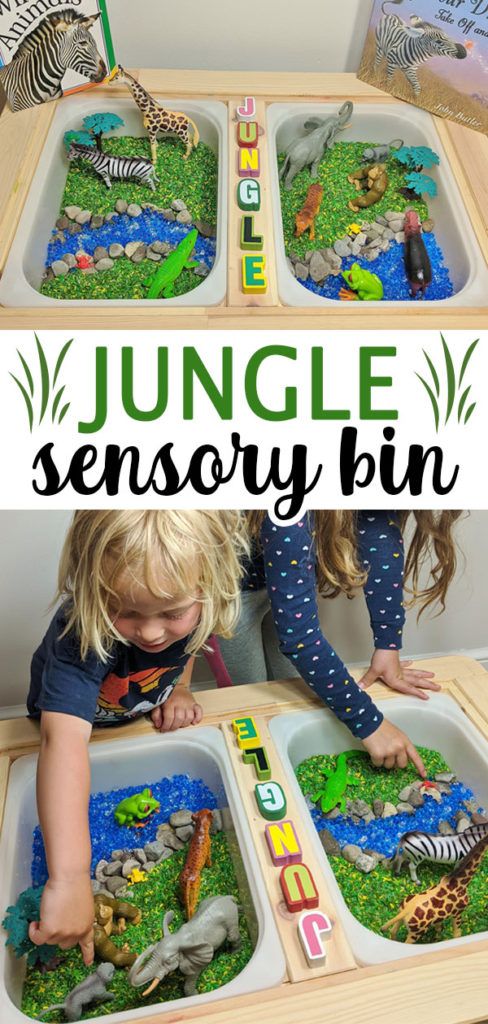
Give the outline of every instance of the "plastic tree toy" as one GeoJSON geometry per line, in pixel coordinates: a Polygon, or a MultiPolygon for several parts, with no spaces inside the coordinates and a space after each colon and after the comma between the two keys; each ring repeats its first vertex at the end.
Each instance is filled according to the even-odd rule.
{"type": "Polygon", "coordinates": [[[83,124],[92,139],[92,144],[94,139],[98,150],[102,152],[102,136],[124,125],[124,121],[117,115],[113,113],[107,112],[105,113],[97,113],[86,116],[83,120],[83,124]]]}

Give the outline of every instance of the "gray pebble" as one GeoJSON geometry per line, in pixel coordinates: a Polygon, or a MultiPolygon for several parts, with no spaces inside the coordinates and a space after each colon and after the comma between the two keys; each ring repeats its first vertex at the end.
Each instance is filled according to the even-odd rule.
{"type": "Polygon", "coordinates": [[[223,822],[222,813],[220,809],[217,808],[212,810],[212,825],[210,830],[211,834],[215,834],[223,830],[223,822]]]}
{"type": "Polygon", "coordinates": [[[175,833],[171,832],[166,832],[163,839],[165,846],[173,850],[178,850],[182,848],[184,844],[178,837],[175,833]]]}
{"type": "Polygon", "coordinates": [[[109,248],[108,252],[111,259],[117,259],[124,255],[124,248],[121,244],[117,243],[112,243],[109,248]]]}
{"type": "Polygon", "coordinates": [[[434,779],[435,781],[440,782],[451,784],[456,780],[456,775],[451,772],[440,772],[435,774],[434,779]]]}
{"type": "Polygon", "coordinates": [[[178,811],[174,812],[170,815],[169,822],[172,828],[176,828],[188,825],[193,824],[192,813],[189,809],[181,809],[178,811]]]}
{"type": "Polygon", "coordinates": [[[166,208],[161,211],[163,217],[168,220],[173,221],[176,219],[176,215],[174,211],[170,208],[166,208]]]}
{"type": "Polygon", "coordinates": [[[385,228],[382,238],[387,240],[391,240],[394,238],[395,232],[389,227],[385,228]]]}
{"type": "Polygon", "coordinates": [[[74,221],[77,217],[82,211],[79,206],[70,205],[66,207],[64,211],[67,218],[74,221]]]}
{"type": "Polygon", "coordinates": [[[467,817],[462,817],[457,821],[456,830],[458,834],[463,832],[471,826],[471,822],[467,817]]]}
{"type": "Polygon", "coordinates": [[[397,809],[398,813],[405,813],[410,815],[415,813],[414,807],[408,802],[404,801],[400,801],[397,805],[397,809]]]}
{"type": "Polygon", "coordinates": [[[142,209],[139,205],[135,203],[131,203],[127,208],[127,212],[128,216],[133,217],[131,218],[138,217],[142,213],[142,209]]]}
{"type": "Polygon", "coordinates": [[[342,849],[342,856],[349,862],[354,864],[362,853],[361,848],[356,845],[352,844],[346,844],[342,849]]]}
{"type": "Polygon", "coordinates": [[[62,260],[55,260],[51,266],[52,271],[55,277],[64,276],[69,273],[69,268],[67,264],[62,260]]]}
{"type": "Polygon", "coordinates": [[[96,866],[95,871],[95,879],[100,880],[98,881],[103,881],[105,874],[105,869],[108,865],[108,861],[101,859],[96,866]]]}
{"type": "Polygon", "coordinates": [[[463,800],[462,802],[464,806],[468,810],[470,814],[473,812],[478,810],[478,801],[472,797],[471,799],[463,800]]]}
{"type": "Polygon", "coordinates": [[[319,251],[313,253],[309,266],[309,271],[311,279],[316,283],[318,283],[326,277],[329,271],[329,266],[323,258],[319,251]]]}
{"type": "Polygon", "coordinates": [[[104,221],[104,215],[100,214],[96,214],[92,216],[90,224],[90,228],[93,230],[99,229],[103,225],[104,221]]]}
{"type": "Polygon", "coordinates": [[[367,825],[368,824],[373,820],[375,820],[375,816],[372,810],[371,810],[366,814],[362,816],[363,823],[367,825]]]}
{"type": "Polygon", "coordinates": [[[191,837],[193,835],[194,829],[193,825],[187,825],[176,828],[176,835],[183,843],[188,841],[191,837]]]}
{"type": "Polygon", "coordinates": [[[400,231],[395,234],[395,241],[398,243],[404,243],[405,239],[405,235],[404,231],[400,231]]]}
{"type": "Polygon", "coordinates": [[[295,275],[295,268],[293,263],[289,257],[287,257],[286,260],[288,268],[290,272],[294,277],[295,275]]]}
{"type": "Polygon", "coordinates": [[[162,258],[160,254],[156,253],[150,249],[148,249],[146,253],[146,258],[151,261],[156,262],[160,262],[162,258]]]}
{"type": "Polygon", "coordinates": [[[197,229],[200,235],[204,237],[216,237],[216,226],[207,222],[200,220],[195,220],[194,225],[197,229]]]}
{"type": "Polygon", "coordinates": [[[134,858],[131,857],[123,864],[121,873],[124,878],[128,878],[131,871],[140,867],[140,862],[134,858]]]}
{"type": "Polygon", "coordinates": [[[180,211],[176,216],[176,221],[183,224],[189,224],[193,221],[190,213],[187,209],[180,211]]]}
{"type": "Polygon", "coordinates": [[[371,809],[370,805],[365,801],[361,799],[355,799],[348,804],[348,809],[352,815],[356,815],[361,818],[370,813],[371,809]]]}
{"type": "Polygon", "coordinates": [[[163,255],[168,253],[170,249],[169,243],[157,240],[151,244],[149,248],[156,254],[163,255]]]}
{"type": "Polygon", "coordinates": [[[385,818],[393,816],[397,814],[397,809],[392,803],[387,801],[384,806],[382,818],[385,818]]]}
{"type": "Polygon", "coordinates": [[[434,223],[433,219],[429,218],[427,218],[427,219],[423,221],[421,225],[422,229],[425,233],[429,233],[433,231],[434,227],[434,223]]]}
{"type": "Polygon", "coordinates": [[[127,212],[128,206],[128,202],[123,199],[117,199],[115,203],[115,211],[119,214],[123,214],[127,212]]]}
{"type": "Polygon", "coordinates": [[[382,215],[378,215],[376,218],[374,227],[375,226],[376,228],[378,224],[381,225],[385,226],[387,223],[386,217],[382,215]]]}
{"type": "Polygon", "coordinates": [[[488,823],[488,818],[484,815],[477,811],[472,812],[472,824],[483,824],[488,823]]]}
{"type": "Polygon", "coordinates": [[[171,206],[172,210],[177,212],[181,212],[187,208],[186,204],[183,200],[179,199],[172,200],[171,206]]]}
{"type": "Polygon", "coordinates": [[[87,210],[83,210],[76,216],[76,223],[82,226],[90,222],[92,217],[92,211],[87,210]]]}
{"type": "Polygon", "coordinates": [[[117,219],[119,215],[116,211],[112,211],[105,215],[105,221],[106,223],[110,223],[117,219]]]}
{"type": "Polygon", "coordinates": [[[341,814],[340,810],[336,807],[334,807],[331,811],[327,812],[324,817],[329,820],[331,820],[335,819],[340,816],[341,816],[341,814]]]}
{"type": "Polygon", "coordinates": [[[97,246],[94,251],[93,256],[95,263],[99,261],[108,257],[108,252],[106,248],[102,246],[97,246]]]}
{"type": "Polygon", "coordinates": [[[370,856],[362,852],[359,857],[355,860],[355,868],[366,874],[374,870],[378,863],[375,857],[370,856]]]}
{"type": "Polygon", "coordinates": [[[173,833],[171,827],[168,822],[160,824],[157,829],[156,836],[157,840],[165,841],[165,838],[168,833],[173,833]]]}
{"type": "Polygon", "coordinates": [[[140,864],[146,864],[147,860],[146,854],[143,848],[138,848],[133,851],[134,856],[140,864]]]}
{"type": "Polygon", "coordinates": [[[377,798],[378,799],[373,800],[373,811],[376,818],[381,818],[383,814],[384,803],[381,799],[377,798]]]}
{"type": "Polygon", "coordinates": [[[386,212],[385,212],[384,216],[385,220],[389,223],[389,222],[394,221],[398,219],[398,211],[394,211],[390,210],[386,212]]]}
{"type": "Polygon", "coordinates": [[[438,825],[438,831],[440,835],[446,836],[455,834],[455,830],[447,820],[441,820],[438,825]]]}
{"type": "Polygon", "coordinates": [[[107,879],[105,884],[105,888],[113,895],[115,895],[119,892],[126,889],[127,883],[126,879],[120,876],[114,876],[107,879]]]}
{"type": "Polygon", "coordinates": [[[76,267],[76,259],[73,254],[68,252],[62,255],[62,260],[70,269],[76,267]]]}
{"type": "Polygon", "coordinates": [[[419,792],[412,788],[408,801],[414,808],[418,808],[424,806],[424,797],[419,792]]]}
{"type": "Polygon", "coordinates": [[[67,216],[60,216],[56,221],[56,226],[60,231],[64,231],[68,226],[69,222],[69,220],[67,216]]]}
{"type": "Polygon", "coordinates": [[[54,274],[51,268],[52,267],[49,267],[45,269],[43,276],[43,280],[47,281],[50,280],[54,279],[54,274]]]}
{"type": "Polygon", "coordinates": [[[194,270],[195,275],[201,278],[206,278],[210,271],[206,264],[202,261],[194,270]]]}
{"type": "Polygon", "coordinates": [[[341,257],[345,257],[350,255],[351,249],[351,245],[350,240],[347,236],[346,238],[336,240],[333,245],[334,252],[341,257]]]}
{"type": "Polygon", "coordinates": [[[408,801],[410,795],[412,791],[412,787],[413,786],[410,785],[406,786],[399,792],[398,797],[400,801],[408,801]]]}
{"type": "Polygon", "coordinates": [[[95,268],[98,272],[104,272],[112,269],[114,265],[114,261],[107,256],[96,263],[95,268]]]}
{"type": "Polygon", "coordinates": [[[159,839],[147,844],[144,848],[144,852],[148,861],[158,861],[163,856],[164,852],[167,848],[162,840],[159,839]]]}
{"type": "Polygon", "coordinates": [[[309,275],[309,268],[305,263],[297,262],[295,266],[295,274],[298,280],[306,280],[309,275]]]}
{"type": "Polygon", "coordinates": [[[328,829],[322,829],[318,834],[324,850],[327,855],[337,857],[341,855],[341,849],[338,842],[328,829]]]}
{"type": "Polygon", "coordinates": [[[121,870],[123,865],[121,860],[116,860],[108,863],[105,869],[104,873],[106,877],[110,877],[116,875],[121,874],[121,870]]]}

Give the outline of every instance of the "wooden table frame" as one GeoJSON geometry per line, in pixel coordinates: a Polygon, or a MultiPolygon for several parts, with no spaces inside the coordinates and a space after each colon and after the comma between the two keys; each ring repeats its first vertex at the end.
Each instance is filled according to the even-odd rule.
{"type": "MultiPolygon", "coordinates": [[[[51,308],[18,309],[0,308],[0,328],[52,328],[72,330],[74,319],[79,329],[243,329],[390,329],[394,318],[395,329],[457,328],[478,330],[488,327],[488,308],[424,306],[421,302],[402,308],[388,306],[373,308],[367,303],[339,303],[321,310],[314,307],[295,308],[280,305],[277,295],[272,216],[269,188],[269,158],[266,133],[260,142],[263,166],[260,182],[265,201],[260,219],[260,228],[264,228],[269,274],[268,294],[247,296],[250,305],[243,305],[236,286],[240,252],[236,228],[236,208],[234,190],[230,190],[229,215],[228,294],[223,304],[215,307],[187,307],[147,308],[142,302],[133,308],[117,306],[115,301],[108,307],[95,308],[55,306],[51,308]]],[[[215,98],[228,104],[230,130],[229,173],[233,181],[236,152],[234,113],[236,105],[247,95],[256,96],[261,118],[268,102],[335,100],[353,99],[354,103],[399,103],[394,98],[360,81],[352,74],[247,73],[161,70],[142,70],[133,72],[151,93],[182,98],[215,98]]],[[[5,109],[0,118],[0,151],[2,155],[2,179],[0,185],[0,273],[4,266],[56,106],[52,103],[14,114],[5,109]]],[[[461,193],[484,259],[488,264],[488,136],[435,117],[436,127],[461,193]]],[[[127,89],[115,83],[105,89],[107,95],[127,96],[127,89]]]]}
{"type": "MultiPolygon", "coordinates": [[[[371,967],[357,966],[342,933],[340,954],[346,961],[337,973],[317,977],[310,970],[310,980],[290,982],[289,977],[280,986],[253,994],[226,999],[196,1007],[158,1012],[156,1007],[151,1015],[137,1020],[132,1024],[185,1024],[197,1020],[203,1024],[248,1024],[251,1015],[255,1024],[322,1024],[329,1019],[339,1024],[411,1024],[414,1019],[423,1024],[472,1024],[488,1018],[488,940],[473,941],[471,945],[371,967]]],[[[228,738],[232,718],[252,714],[264,721],[277,714],[317,707],[319,703],[302,681],[286,681],[202,692],[197,696],[204,709],[204,725],[220,726],[228,738]]],[[[488,673],[470,658],[453,656],[417,663],[418,667],[433,670],[445,693],[450,695],[484,736],[488,738],[488,673]]],[[[0,816],[3,812],[10,764],[24,754],[35,753],[39,746],[39,729],[36,723],[21,719],[0,722],[0,816]]],[[[150,733],[152,728],[144,719],[113,731],[96,731],[91,742],[98,743],[150,733]]],[[[378,684],[369,691],[374,699],[397,700],[397,694],[378,684]]],[[[306,834],[303,816],[293,808],[294,821],[302,839],[306,834]]],[[[273,778],[281,770],[278,756],[270,744],[273,778]]],[[[250,831],[256,846],[261,843],[264,820],[260,818],[260,827],[250,831]]],[[[238,781],[242,782],[242,772],[238,772],[238,781]]],[[[330,942],[335,942],[333,930],[330,942]]]]}

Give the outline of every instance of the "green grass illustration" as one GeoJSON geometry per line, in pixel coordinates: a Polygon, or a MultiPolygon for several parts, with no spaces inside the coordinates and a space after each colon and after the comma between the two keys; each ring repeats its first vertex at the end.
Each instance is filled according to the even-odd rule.
{"type": "Polygon", "coordinates": [[[464,377],[472,355],[480,339],[473,341],[465,353],[457,380],[453,359],[447,344],[441,333],[444,360],[444,365],[439,372],[427,352],[422,350],[432,377],[431,383],[418,373],[415,374],[421,382],[429,397],[433,412],[436,432],[438,432],[442,417],[444,426],[448,422],[453,412],[457,411],[457,422],[467,424],[476,406],[476,402],[472,402],[466,409],[471,388],[469,384],[461,393],[464,377]]]}
{"type": "Polygon", "coordinates": [[[12,371],[10,374],[20,390],[25,402],[28,417],[30,433],[34,426],[41,423],[48,409],[51,399],[51,422],[59,425],[63,420],[70,406],[68,401],[60,408],[65,388],[64,384],[56,390],[58,379],[64,360],[73,340],[67,341],[58,355],[51,380],[49,366],[45,353],[37,335],[35,334],[38,362],[33,372],[21,352],[17,350],[25,376],[24,384],[12,371]]]}

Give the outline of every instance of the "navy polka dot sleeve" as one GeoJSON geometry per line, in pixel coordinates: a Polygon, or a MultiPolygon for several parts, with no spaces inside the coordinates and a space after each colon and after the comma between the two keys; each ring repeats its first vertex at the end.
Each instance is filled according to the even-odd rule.
{"type": "Polygon", "coordinates": [[[402,636],[405,617],[403,598],[404,548],[402,535],[390,512],[376,511],[365,511],[358,514],[358,532],[360,561],[368,573],[368,579],[364,589],[369,612],[375,648],[382,649],[400,649],[402,645],[402,636]]]}
{"type": "MultiPolygon", "coordinates": [[[[292,660],[303,679],[358,738],[366,738],[378,728],[384,718],[367,693],[359,688],[321,631],[318,612],[314,545],[309,516],[304,516],[303,520],[291,527],[276,527],[266,516],[261,531],[265,577],[282,652],[292,660]]],[[[402,549],[399,543],[399,533],[388,513],[361,513],[358,518],[361,560],[368,570],[368,583],[365,589],[376,646],[398,647],[403,617],[401,580],[403,567],[402,549]],[[394,590],[395,599],[387,603],[387,586],[385,580],[400,583],[394,590]],[[390,570],[379,566],[391,566],[391,576],[386,576],[390,570]],[[393,559],[393,551],[398,552],[400,557],[393,559]]]]}

